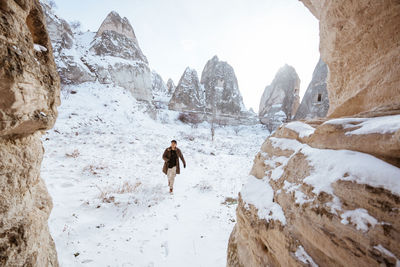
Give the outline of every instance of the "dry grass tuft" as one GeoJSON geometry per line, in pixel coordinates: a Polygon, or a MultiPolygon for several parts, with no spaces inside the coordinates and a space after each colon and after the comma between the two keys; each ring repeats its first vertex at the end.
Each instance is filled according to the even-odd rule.
{"type": "Polygon", "coordinates": [[[115,202],[115,198],[114,194],[119,194],[132,193],[136,191],[139,186],[141,186],[141,182],[137,182],[133,184],[126,180],[123,184],[117,187],[107,187],[102,189],[98,186],[95,186],[99,189],[100,193],[98,197],[100,199],[105,203],[112,203],[119,204],[115,202]]]}
{"type": "Polygon", "coordinates": [[[78,149],[76,149],[71,153],[66,153],[65,156],[68,157],[77,158],[80,154],[80,153],[78,149]]]}

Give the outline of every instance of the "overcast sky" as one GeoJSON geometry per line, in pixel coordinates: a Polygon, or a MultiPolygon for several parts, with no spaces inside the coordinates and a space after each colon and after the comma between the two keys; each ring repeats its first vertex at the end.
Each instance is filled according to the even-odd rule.
{"type": "Polygon", "coordinates": [[[311,79],[312,73],[319,58],[319,45],[318,22],[303,4],[297,0],[150,0],[55,0],[57,6],[56,13],[68,21],[79,20],[82,24],[82,30],[96,31],[108,13],[113,10],[117,11],[121,16],[128,18],[134,29],[142,50],[149,60],[150,67],[158,72],[163,78],[165,82],[170,78],[177,84],[184,70],[188,66],[196,69],[200,77],[205,63],[216,54],[220,60],[226,61],[234,68],[246,107],[258,111],[259,101],[264,89],[272,80],[278,69],[286,63],[293,66],[296,70],[301,80],[301,96],[303,95],[311,79]]]}

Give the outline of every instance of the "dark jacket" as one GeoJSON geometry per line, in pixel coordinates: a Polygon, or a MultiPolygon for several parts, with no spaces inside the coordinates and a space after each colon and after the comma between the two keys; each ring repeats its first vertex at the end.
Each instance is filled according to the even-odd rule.
{"type": "MultiPolygon", "coordinates": [[[[171,157],[171,152],[172,148],[170,147],[168,147],[164,152],[162,157],[164,161],[163,171],[166,175],[167,174],[168,166],[168,162],[171,157]]],[[[186,164],[186,163],[182,154],[181,150],[178,148],[176,148],[176,152],[177,156],[176,161],[176,174],[180,174],[179,158],[181,159],[184,165],[185,168],[186,164]]]]}

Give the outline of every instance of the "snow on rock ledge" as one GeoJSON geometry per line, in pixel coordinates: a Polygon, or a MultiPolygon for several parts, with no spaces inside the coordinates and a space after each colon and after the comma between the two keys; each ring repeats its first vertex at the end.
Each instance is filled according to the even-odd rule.
{"type": "Polygon", "coordinates": [[[258,179],[253,176],[250,176],[248,182],[243,187],[241,191],[241,197],[245,203],[245,207],[248,208],[250,204],[257,208],[258,212],[258,217],[265,220],[269,221],[273,220],[280,221],[284,226],[286,223],[286,219],[283,212],[281,207],[273,201],[273,188],[269,185],[268,180],[262,180],[258,179]]]}
{"type": "MultiPolygon", "coordinates": [[[[361,119],[365,128],[364,139],[370,141],[358,150],[369,150],[366,146],[388,148],[388,143],[395,152],[390,159],[384,157],[385,152],[381,150],[379,158],[368,153],[354,151],[352,142],[357,135],[345,135],[346,131],[354,131],[353,127],[345,127],[349,121],[358,121],[357,117],[338,121],[330,131],[326,131],[327,125],[333,125],[328,121],[293,122],[282,126],[270,137],[264,143],[255,158],[249,181],[241,190],[237,212],[237,223],[232,232],[228,248],[228,266],[299,266],[303,264],[326,266],[375,266],[383,263],[389,266],[395,266],[400,254],[400,223],[397,219],[400,215],[400,168],[391,164],[393,158],[399,159],[399,141],[400,124],[395,125],[387,122],[396,122],[397,116],[361,119]],[[341,133],[338,141],[342,143],[340,149],[331,149],[328,141],[332,131],[341,133]],[[387,129],[381,128],[380,132],[370,130],[370,121],[377,125],[386,125],[387,129]],[[391,253],[384,253],[378,249],[380,244],[391,253]]],[[[377,152],[373,148],[368,151],[377,152]]]]}

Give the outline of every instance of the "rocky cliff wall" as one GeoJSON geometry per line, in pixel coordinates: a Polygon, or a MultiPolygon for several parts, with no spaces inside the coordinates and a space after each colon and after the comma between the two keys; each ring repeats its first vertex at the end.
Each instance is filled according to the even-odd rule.
{"type": "Polygon", "coordinates": [[[283,125],[271,136],[267,138],[255,158],[249,179],[240,192],[237,213],[237,223],[230,237],[227,262],[227,266],[400,266],[400,226],[398,222],[400,206],[400,153],[399,76],[399,1],[324,1],[302,0],[320,21],[320,46],[322,58],[329,66],[328,90],[330,106],[328,116],[342,118],[309,120],[304,122],[295,121],[283,125]]]}
{"type": "Polygon", "coordinates": [[[0,147],[0,266],[58,266],[57,256],[54,243],[49,233],[47,221],[52,207],[52,202],[45,185],[40,176],[40,169],[43,153],[43,147],[40,139],[42,131],[52,127],[57,117],[57,107],[59,103],[59,78],[53,58],[52,48],[45,25],[44,16],[39,2],[35,0],[16,1],[12,0],[5,0],[0,2],[0,147]]]}
{"type": "Polygon", "coordinates": [[[302,1],[319,20],[320,36],[320,50],[322,58],[329,68],[329,74],[328,86],[330,105],[328,116],[335,117],[348,116],[376,109],[384,109],[388,110],[399,109],[400,97],[400,67],[400,14],[400,1],[389,0],[377,1],[347,1],[343,0],[335,1],[304,0],[302,1]]]}

